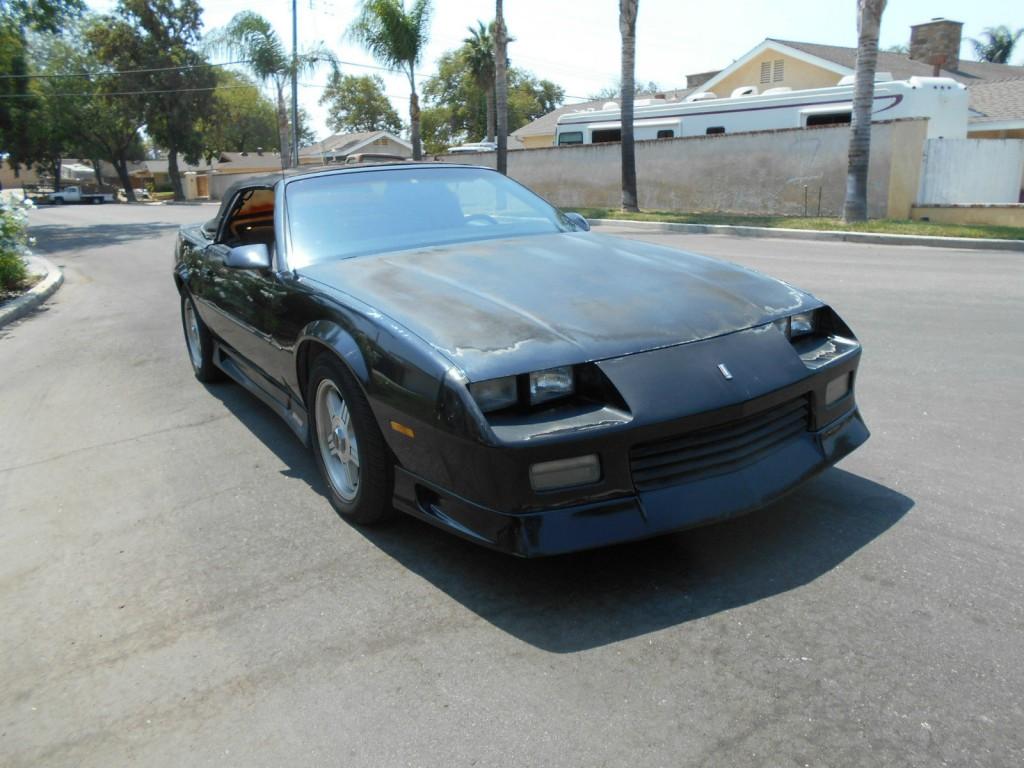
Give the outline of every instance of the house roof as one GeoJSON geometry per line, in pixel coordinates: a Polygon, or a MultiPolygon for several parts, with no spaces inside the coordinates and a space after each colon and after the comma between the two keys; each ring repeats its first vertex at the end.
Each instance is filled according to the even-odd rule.
{"type": "MultiPolygon", "coordinates": [[[[610,101],[619,101],[615,99],[602,98],[589,101],[562,106],[542,116],[512,132],[510,136],[520,140],[526,137],[540,135],[554,135],[558,118],[564,114],[581,111],[592,108],[599,108],[604,104],[610,101]]],[[[660,92],[665,94],[667,100],[677,100],[684,97],[695,89],[680,89],[660,92]]],[[[636,98],[653,98],[654,94],[641,94],[636,98]]]]}
{"type": "Polygon", "coordinates": [[[312,158],[327,154],[351,154],[364,146],[381,137],[386,137],[412,151],[412,147],[410,143],[387,131],[386,130],[334,134],[321,141],[300,149],[299,157],[312,158]]]}
{"type": "Polygon", "coordinates": [[[1024,77],[1007,79],[974,84],[968,88],[971,108],[982,114],[971,118],[972,123],[1000,122],[1010,120],[1019,121],[1024,118],[1024,77]]]}
{"type": "Polygon", "coordinates": [[[254,152],[223,152],[217,157],[216,168],[220,171],[230,171],[232,166],[261,169],[279,170],[281,166],[281,156],[275,152],[265,152],[261,154],[254,152]]]}
{"type": "MultiPolygon", "coordinates": [[[[942,69],[941,76],[953,78],[968,86],[986,81],[1024,78],[1024,66],[1018,66],[960,59],[956,69],[942,69]]],[[[772,38],[767,38],[765,42],[777,43],[834,63],[853,73],[855,69],[857,48],[851,47],[825,45],[772,38]]],[[[879,51],[878,56],[877,71],[891,73],[894,79],[903,80],[913,76],[933,76],[933,66],[923,61],[910,59],[907,54],[879,51]]]]}

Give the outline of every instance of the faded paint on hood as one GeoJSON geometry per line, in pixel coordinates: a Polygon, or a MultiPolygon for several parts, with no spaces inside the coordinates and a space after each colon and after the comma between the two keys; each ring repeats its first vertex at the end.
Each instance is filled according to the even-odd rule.
{"type": "Polygon", "coordinates": [[[475,380],[581,362],[605,359],[700,340],[759,325],[781,316],[820,305],[819,300],[780,281],[727,262],[645,243],[588,233],[566,233],[438,246],[327,262],[299,269],[299,274],[340,290],[384,313],[432,345],[475,380]]]}

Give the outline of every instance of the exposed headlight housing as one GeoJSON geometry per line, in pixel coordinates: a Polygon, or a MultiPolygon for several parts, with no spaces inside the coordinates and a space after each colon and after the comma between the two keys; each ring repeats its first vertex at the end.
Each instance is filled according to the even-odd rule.
{"type": "Polygon", "coordinates": [[[790,340],[796,338],[814,333],[816,328],[816,310],[799,313],[773,321],[773,325],[790,340]]]}
{"type": "Polygon", "coordinates": [[[507,376],[469,384],[471,394],[482,411],[486,413],[503,409],[515,405],[518,401],[517,376],[507,376]]]}
{"type": "Polygon", "coordinates": [[[573,366],[564,366],[516,376],[508,376],[469,384],[470,392],[477,404],[484,413],[488,413],[505,409],[520,404],[520,391],[524,392],[523,396],[525,405],[534,406],[572,395],[575,391],[575,378],[573,366]]]}
{"type": "Polygon", "coordinates": [[[529,395],[531,405],[536,405],[551,400],[570,395],[574,392],[574,383],[573,370],[571,366],[565,366],[545,370],[529,374],[529,395]]]}

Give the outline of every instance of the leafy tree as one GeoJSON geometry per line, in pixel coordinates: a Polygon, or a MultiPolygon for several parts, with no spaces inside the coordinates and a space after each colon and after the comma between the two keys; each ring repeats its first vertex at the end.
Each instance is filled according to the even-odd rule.
{"type": "Polygon", "coordinates": [[[858,0],[858,43],[848,159],[848,174],[843,219],[847,222],[867,220],[867,186],[871,131],[871,117],[874,95],[874,83],[877,64],[879,32],[882,15],[886,5],[886,0],[858,0]]]}
{"type": "Polygon", "coordinates": [[[55,33],[71,20],[80,14],[84,6],[83,0],[3,0],[0,4],[0,72],[13,76],[0,79],[0,152],[6,153],[8,164],[17,171],[20,165],[30,165],[35,161],[34,133],[39,117],[36,113],[41,107],[38,93],[32,90],[27,35],[32,32],[55,33]]]}
{"type": "MultiPolygon", "coordinates": [[[[442,153],[449,147],[468,141],[476,141],[486,137],[486,97],[470,69],[466,65],[465,46],[442,54],[437,63],[437,73],[425,81],[423,91],[426,107],[423,111],[423,135],[426,148],[430,153],[442,153]]],[[[564,90],[549,80],[539,80],[529,72],[515,67],[508,67],[508,130],[511,132],[558,107],[564,100],[564,90]]]]}
{"type": "Polygon", "coordinates": [[[369,53],[383,65],[402,71],[408,79],[410,90],[410,137],[413,149],[413,158],[419,160],[422,156],[419,97],[417,93],[415,73],[427,45],[432,7],[431,0],[413,0],[410,8],[406,10],[404,0],[363,0],[359,15],[349,30],[349,35],[362,45],[369,53]]]}
{"type": "Polygon", "coordinates": [[[486,100],[486,141],[493,141],[496,128],[495,75],[494,41],[491,33],[494,23],[489,30],[483,23],[478,21],[476,28],[469,27],[470,36],[463,41],[462,55],[466,66],[469,70],[478,88],[484,92],[486,100]]]}
{"type": "MultiPolygon", "coordinates": [[[[622,80],[621,77],[613,84],[605,87],[596,92],[590,94],[588,98],[592,100],[617,100],[621,98],[622,88],[622,80]]],[[[664,90],[654,81],[648,81],[647,83],[639,82],[634,83],[633,93],[637,96],[645,96],[651,94],[655,94],[664,90]]]]}
{"type": "Polygon", "coordinates": [[[135,74],[121,77],[119,84],[142,92],[146,130],[155,141],[167,150],[169,176],[176,200],[183,200],[184,194],[178,164],[179,152],[190,162],[197,162],[203,151],[203,138],[198,117],[210,113],[217,78],[200,51],[201,8],[196,0],[120,0],[114,15],[107,17],[91,31],[91,40],[102,59],[122,71],[136,70],[135,74]]]}
{"type": "Polygon", "coordinates": [[[298,113],[298,144],[300,148],[308,146],[316,142],[316,135],[312,127],[312,120],[307,110],[299,106],[298,113]]]}
{"type": "MultiPolygon", "coordinates": [[[[257,13],[250,11],[244,11],[235,15],[226,27],[211,35],[211,49],[224,51],[247,61],[249,70],[260,84],[272,84],[276,99],[279,142],[284,167],[291,166],[290,120],[285,92],[292,75],[293,63],[291,55],[269,21],[257,13]]],[[[313,72],[323,63],[336,68],[336,60],[332,53],[320,43],[298,53],[294,63],[297,76],[313,72]]]]}
{"type": "Polygon", "coordinates": [[[634,114],[636,38],[636,24],[638,12],[638,0],[620,0],[619,24],[621,36],[621,104],[620,108],[621,122],[621,173],[622,205],[623,211],[638,212],[634,133],[634,114]]]}
{"type": "Polygon", "coordinates": [[[384,81],[377,75],[360,76],[346,75],[334,71],[318,103],[328,106],[327,124],[331,131],[342,133],[349,132],[384,130],[398,134],[402,129],[401,119],[386,95],[384,81]]]}
{"type": "Polygon", "coordinates": [[[210,112],[202,118],[201,127],[204,139],[204,154],[209,160],[223,152],[251,152],[256,150],[277,151],[279,147],[279,137],[275,105],[261,93],[258,85],[245,75],[227,70],[220,70],[217,74],[217,86],[213,96],[213,106],[210,112]]]}
{"type": "Polygon", "coordinates": [[[1016,46],[1024,34],[1024,27],[1013,31],[1006,25],[986,28],[983,33],[984,39],[980,40],[972,38],[970,40],[974,48],[978,60],[988,62],[1003,64],[1008,64],[1016,46]]]}

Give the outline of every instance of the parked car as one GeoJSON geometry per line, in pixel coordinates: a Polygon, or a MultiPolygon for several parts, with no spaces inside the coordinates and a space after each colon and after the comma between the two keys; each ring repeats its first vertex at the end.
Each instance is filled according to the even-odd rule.
{"type": "Polygon", "coordinates": [[[78,186],[67,186],[58,191],[50,193],[47,198],[49,202],[56,204],[73,203],[79,203],[100,204],[114,201],[114,197],[112,193],[94,192],[85,192],[78,186]]]}
{"type": "Polygon", "coordinates": [[[174,272],[189,359],[199,381],[211,382],[226,374],[268,404],[311,449],[332,504],[344,518],[363,525],[382,521],[397,508],[477,543],[522,556],[548,555],[644,538],[715,521],[761,507],[847,455],[869,437],[853,395],[861,346],[835,310],[800,289],[736,265],[659,246],[594,234],[581,215],[561,212],[518,183],[488,169],[448,164],[403,163],[287,173],[239,182],[228,191],[217,216],[206,224],[183,227],[177,239],[174,272]]]}

